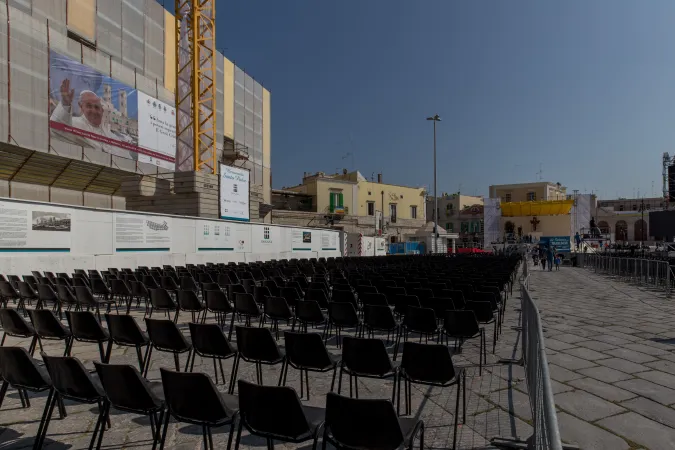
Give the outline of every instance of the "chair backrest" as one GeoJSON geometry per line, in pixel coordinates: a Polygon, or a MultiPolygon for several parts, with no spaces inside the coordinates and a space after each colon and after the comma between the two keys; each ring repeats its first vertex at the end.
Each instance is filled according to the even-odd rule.
{"type": "Polygon", "coordinates": [[[407,312],[403,321],[403,325],[410,331],[428,333],[432,333],[436,331],[437,327],[437,318],[433,309],[420,307],[408,306],[407,312]]]}
{"type": "Polygon", "coordinates": [[[195,372],[177,372],[160,368],[165,400],[171,414],[180,420],[203,423],[216,423],[232,416],[233,412],[228,410],[213,382],[209,376],[203,373],[195,372]]]}
{"type": "Polygon", "coordinates": [[[328,304],[328,311],[331,321],[336,324],[346,326],[357,326],[359,321],[354,305],[352,303],[332,302],[328,304]]]}
{"type": "Polygon", "coordinates": [[[78,359],[73,357],[64,357],[48,356],[43,353],[42,357],[53,383],[54,388],[59,394],[65,398],[87,403],[92,403],[100,400],[105,396],[105,392],[99,382],[91,377],[89,373],[78,359]]]}
{"type": "Polygon", "coordinates": [[[249,294],[235,294],[235,309],[238,313],[256,316],[260,314],[260,310],[254,299],[253,295],[249,294]]]}
{"type": "Polygon", "coordinates": [[[192,345],[194,349],[199,355],[210,356],[226,357],[237,352],[228,340],[219,325],[215,324],[201,324],[190,322],[189,327],[192,345]]]}
{"type": "Polygon", "coordinates": [[[378,329],[384,329],[388,330],[393,329],[397,326],[397,324],[392,311],[390,307],[386,306],[365,305],[364,308],[364,323],[372,328],[378,329]]]}
{"type": "Polygon", "coordinates": [[[85,305],[91,305],[96,304],[92,294],[91,290],[86,286],[74,286],[75,293],[78,303],[85,305]]]}
{"type": "Polygon", "coordinates": [[[296,316],[299,320],[309,322],[321,322],[325,320],[319,304],[317,302],[308,300],[304,300],[298,302],[296,306],[296,316]]]}
{"type": "Polygon", "coordinates": [[[70,331],[67,329],[51,310],[42,309],[40,310],[29,310],[29,316],[37,334],[42,337],[53,338],[65,338],[71,335],[70,331]]]}
{"type": "Polygon", "coordinates": [[[269,328],[247,327],[236,326],[237,346],[240,355],[246,359],[251,360],[269,362],[277,361],[283,357],[269,328]]]}
{"type": "Polygon", "coordinates": [[[7,308],[0,308],[0,324],[3,330],[10,335],[15,335],[28,337],[34,335],[34,331],[15,309],[7,308]]]}
{"type": "Polygon", "coordinates": [[[88,311],[66,311],[66,317],[72,333],[75,338],[85,340],[102,341],[109,339],[104,330],[92,312],[88,311]]]}
{"type": "Polygon", "coordinates": [[[131,345],[139,345],[144,344],[146,340],[137,322],[132,316],[124,314],[105,314],[105,317],[109,333],[113,341],[131,345]]]}
{"type": "Polygon", "coordinates": [[[305,300],[309,300],[314,301],[318,303],[322,309],[328,309],[328,300],[324,290],[320,289],[310,289],[306,291],[305,300]]]}
{"type": "Polygon", "coordinates": [[[328,392],[326,402],[326,427],[331,438],[343,446],[349,448],[388,450],[398,449],[404,443],[404,438],[394,406],[389,400],[379,399],[358,399],[341,396],[335,393],[328,392]]]}
{"type": "Polygon", "coordinates": [[[0,294],[3,298],[8,299],[15,299],[19,297],[18,293],[15,288],[13,284],[9,281],[0,281],[0,294]]]}
{"type": "Polygon", "coordinates": [[[94,362],[95,368],[108,399],[115,408],[128,411],[141,412],[147,412],[155,410],[161,406],[163,401],[154,394],[150,388],[147,381],[141,375],[138,369],[130,365],[117,365],[105,364],[98,362],[94,362]]]}
{"type": "Polygon", "coordinates": [[[166,289],[160,288],[155,289],[150,289],[150,297],[153,307],[159,309],[163,309],[176,310],[177,306],[173,299],[170,295],[166,289]]]}
{"type": "Polygon", "coordinates": [[[147,332],[151,341],[155,347],[161,350],[178,351],[188,350],[191,346],[186,340],[184,336],[177,326],[172,320],[158,319],[153,319],[145,318],[147,332]]]}
{"type": "Polygon", "coordinates": [[[430,344],[424,344],[408,341],[403,344],[403,353],[401,365],[401,369],[407,378],[417,382],[437,384],[442,384],[451,381],[455,376],[456,372],[452,360],[448,345],[430,344]]]}
{"type": "Polygon", "coordinates": [[[264,313],[271,317],[284,318],[291,318],[292,314],[291,310],[288,304],[284,298],[280,297],[269,296],[265,298],[264,309],[264,313]]]}
{"type": "Polygon", "coordinates": [[[346,336],[343,339],[343,349],[342,358],[343,364],[356,373],[366,375],[381,376],[392,372],[393,368],[392,364],[383,341],[380,339],[373,339],[357,338],[346,336]]]}
{"type": "Polygon", "coordinates": [[[58,300],[57,296],[50,284],[40,284],[37,286],[38,292],[38,296],[42,302],[48,301],[57,302],[58,300]]]}
{"type": "Polygon", "coordinates": [[[449,310],[445,312],[444,325],[444,330],[449,336],[456,337],[471,337],[476,335],[480,330],[477,318],[472,310],[449,310]]]}
{"type": "Polygon", "coordinates": [[[180,277],[180,288],[183,290],[191,290],[196,292],[200,290],[195,282],[195,280],[190,276],[188,275],[184,275],[180,277]]]}
{"type": "Polygon", "coordinates": [[[494,316],[493,305],[488,301],[469,301],[466,305],[466,309],[474,312],[476,318],[478,322],[483,323],[489,322],[493,320],[494,316]]]}
{"type": "Polygon", "coordinates": [[[219,289],[214,290],[205,290],[206,304],[207,308],[211,311],[227,313],[232,312],[233,308],[224,292],[219,289]]]}
{"type": "Polygon", "coordinates": [[[124,280],[118,279],[111,279],[110,282],[111,288],[111,292],[116,295],[123,295],[127,296],[132,294],[128,284],[124,280]]]}
{"type": "Polygon", "coordinates": [[[264,304],[266,298],[272,295],[269,289],[265,286],[255,286],[254,291],[255,301],[259,304],[264,304]]]}
{"type": "Polygon", "coordinates": [[[92,277],[91,280],[91,288],[93,293],[101,295],[108,295],[110,292],[103,279],[96,277],[92,277]]]}
{"type": "Polygon", "coordinates": [[[43,390],[47,388],[51,385],[51,380],[46,370],[39,366],[36,360],[31,357],[23,347],[0,347],[0,379],[5,380],[14,387],[21,387],[33,390],[43,390]]]}
{"type": "Polygon", "coordinates": [[[294,388],[283,386],[266,386],[253,384],[244,380],[238,380],[239,404],[242,419],[247,427],[259,433],[293,439],[310,434],[310,429],[299,398],[294,388]]]}
{"type": "Polygon", "coordinates": [[[24,281],[21,281],[17,283],[20,296],[23,298],[33,299],[38,297],[35,291],[32,286],[28,283],[24,281]]]}
{"type": "Polygon", "coordinates": [[[324,369],[333,365],[332,361],[328,353],[321,335],[317,333],[299,333],[286,331],[284,334],[286,356],[289,362],[299,367],[319,369],[324,369]]]}

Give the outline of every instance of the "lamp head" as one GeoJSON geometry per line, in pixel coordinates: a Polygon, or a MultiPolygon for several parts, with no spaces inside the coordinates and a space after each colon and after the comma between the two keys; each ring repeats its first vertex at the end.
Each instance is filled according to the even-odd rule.
{"type": "Polygon", "coordinates": [[[441,121],[441,119],[439,115],[437,114],[431,117],[427,117],[426,120],[433,121],[441,121]]]}

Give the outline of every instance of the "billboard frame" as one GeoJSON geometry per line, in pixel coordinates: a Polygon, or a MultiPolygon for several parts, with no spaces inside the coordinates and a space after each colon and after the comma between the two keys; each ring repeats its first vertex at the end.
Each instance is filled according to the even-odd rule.
{"type": "Polygon", "coordinates": [[[250,211],[251,187],[251,170],[243,167],[239,167],[222,163],[219,163],[218,168],[218,215],[221,220],[229,220],[239,222],[251,222],[250,211]],[[246,171],[248,174],[248,191],[247,206],[248,204],[247,218],[241,218],[226,216],[223,215],[222,208],[222,170],[221,170],[223,166],[229,167],[243,171],[246,171]]]}

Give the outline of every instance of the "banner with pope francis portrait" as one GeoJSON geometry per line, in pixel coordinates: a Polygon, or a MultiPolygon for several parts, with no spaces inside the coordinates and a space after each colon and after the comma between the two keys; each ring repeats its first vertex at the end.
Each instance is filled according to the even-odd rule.
{"type": "Polygon", "coordinates": [[[174,169],[176,152],[176,133],[175,108],[66,56],[50,51],[50,125],[52,137],[76,145],[100,150],[113,155],[159,166],[168,169],[174,169]]]}

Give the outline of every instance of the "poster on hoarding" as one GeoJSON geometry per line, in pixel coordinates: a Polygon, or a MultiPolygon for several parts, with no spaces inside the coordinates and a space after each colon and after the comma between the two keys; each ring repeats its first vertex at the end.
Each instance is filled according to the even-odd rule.
{"type": "Polygon", "coordinates": [[[176,144],[175,108],[65,56],[50,50],[50,78],[49,82],[50,122],[52,137],[72,144],[95,149],[117,156],[171,169],[175,167],[176,144]]]}
{"type": "Polygon", "coordinates": [[[71,214],[65,210],[55,207],[7,202],[0,202],[0,252],[70,252],[71,244],[71,214]]]}
{"type": "Polygon", "coordinates": [[[116,252],[160,251],[170,252],[171,238],[171,218],[164,216],[153,216],[132,214],[114,213],[114,247],[116,252]]]}
{"type": "Polygon", "coordinates": [[[240,253],[250,251],[250,238],[251,232],[247,225],[225,222],[199,220],[196,224],[196,240],[197,252],[217,251],[224,252],[233,252],[240,253]]]}
{"type": "Polygon", "coordinates": [[[338,233],[331,231],[321,231],[321,247],[322,251],[335,251],[339,250],[338,245],[338,233]]]}
{"type": "Polygon", "coordinates": [[[250,221],[249,207],[250,174],[248,170],[221,164],[220,167],[220,213],[221,219],[245,221],[250,221]]]}
{"type": "Polygon", "coordinates": [[[313,232],[311,231],[299,229],[292,229],[291,234],[292,244],[291,251],[312,251],[312,236],[313,232]]]}
{"type": "Polygon", "coordinates": [[[539,240],[540,245],[546,246],[551,245],[559,252],[571,252],[571,240],[570,236],[560,236],[552,237],[542,236],[539,240]]]}
{"type": "Polygon", "coordinates": [[[267,225],[251,225],[252,241],[253,246],[251,251],[258,254],[273,253],[287,250],[286,244],[285,235],[282,231],[287,230],[278,227],[267,225]]]}

